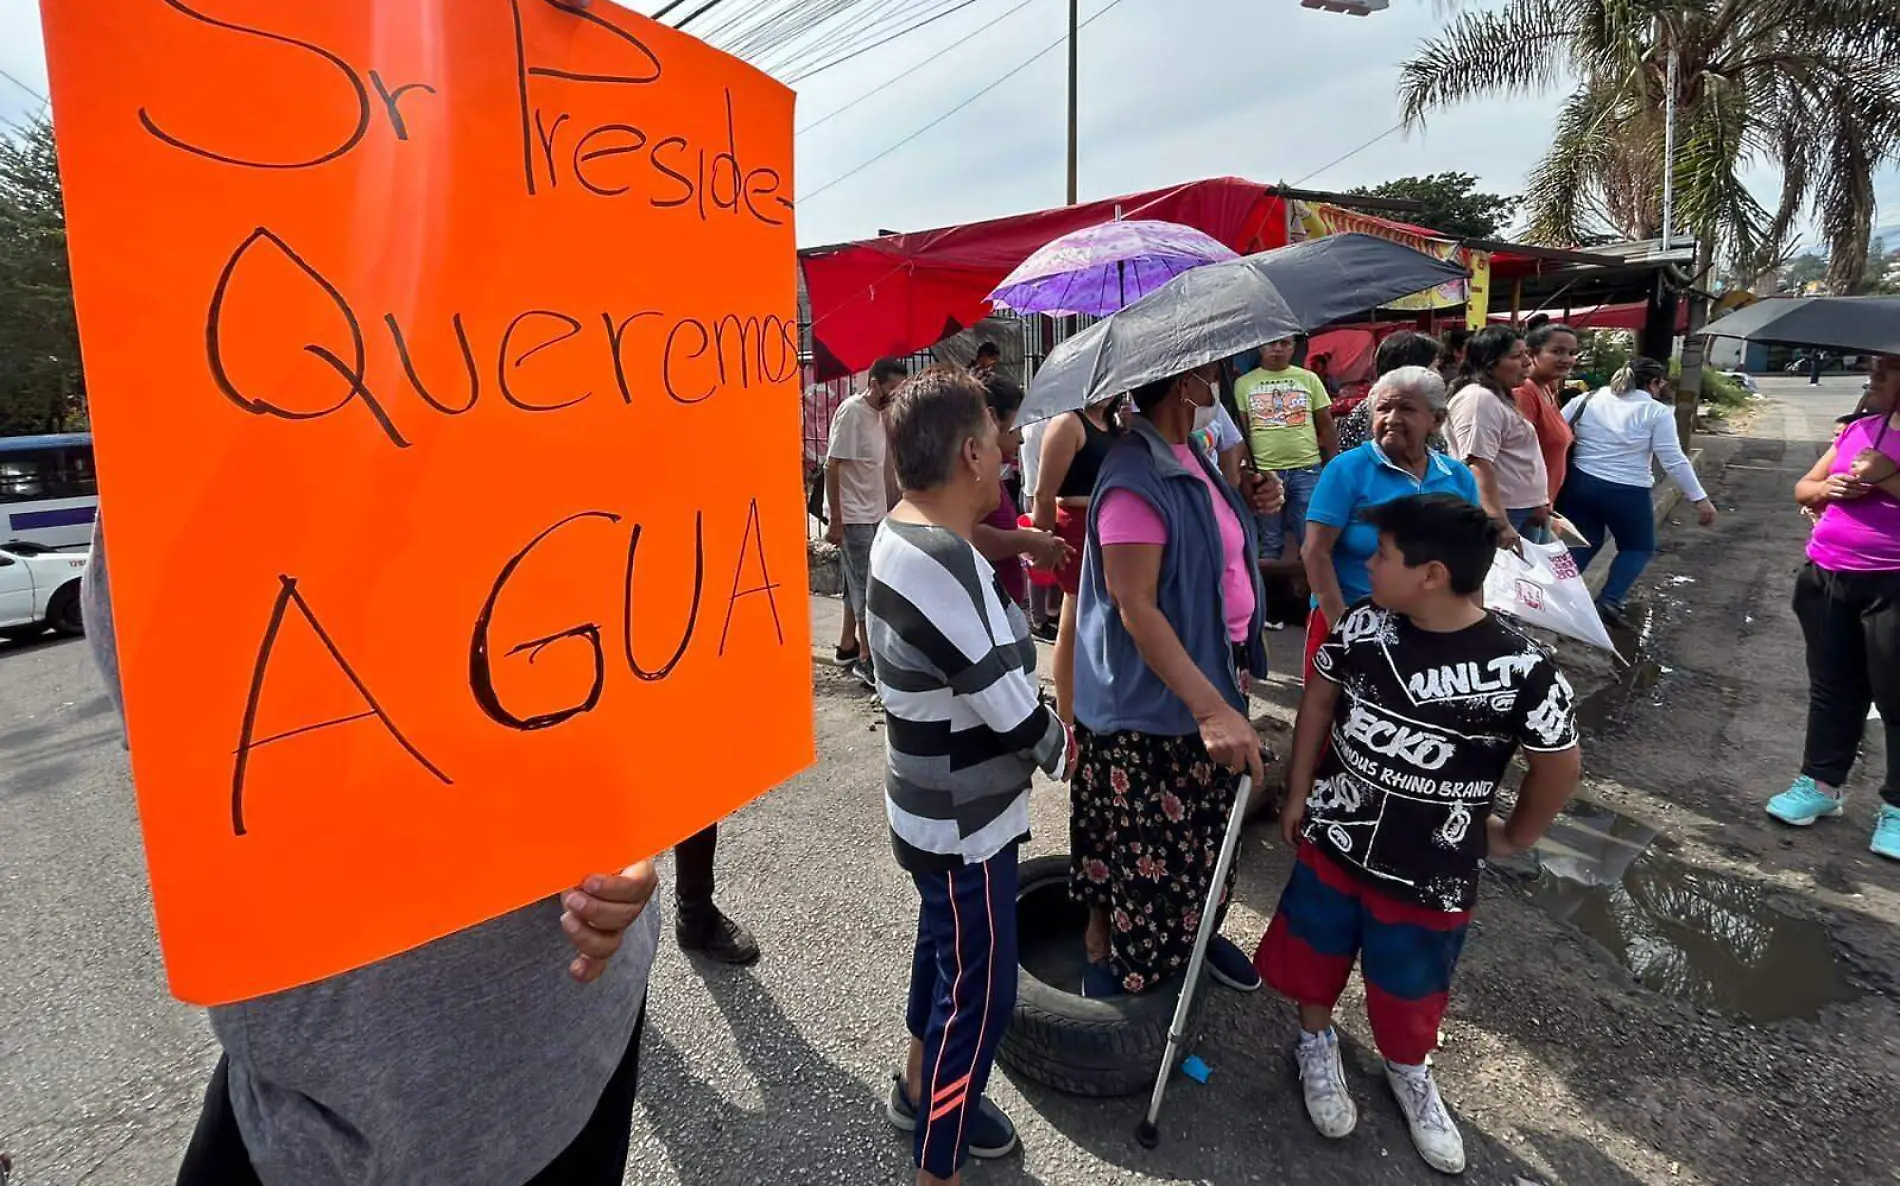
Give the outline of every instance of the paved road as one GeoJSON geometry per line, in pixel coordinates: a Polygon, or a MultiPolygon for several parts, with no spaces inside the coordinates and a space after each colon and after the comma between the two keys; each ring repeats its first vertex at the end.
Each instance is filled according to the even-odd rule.
{"type": "MultiPolygon", "coordinates": [[[[881,724],[843,677],[818,669],[818,766],[740,813],[722,832],[723,901],[762,936],[767,958],[747,972],[700,966],[667,949],[656,975],[628,1182],[714,1185],[907,1182],[907,1147],[879,1116],[899,1046],[914,894],[890,861],[880,802],[881,724]]],[[[1900,1096],[1892,998],[1869,997],[1805,1021],[1758,1027],[1699,1011],[1634,985],[1601,949],[1501,886],[1490,886],[1454,999],[1440,1077],[1465,1126],[1475,1183],[1876,1182],[1896,1159],[1890,1103],[1900,1096]]],[[[115,724],[78,643],[0,646],[0,1147],[14,1150],[21,1183],[168,1183],[214,1053],[200,1016],[164,997],[124,760],[115,724]]],[[[1677,671],[1589,748],[1605,800],[1681,834],[1682,851],[1707,867],[1745,871],[1812,911],[1857,955],[1861,980],[1893,991],[1900,877],[1854,855],[1866,813],[1793,849],[1751,817],[1763,779],[1786,778],[1800,665],[1782,608],[1800,529],[1786,520],[1786,488],[1850,389],[1837,381],[1817,395],[1800,389],[1762,419],[1718,497],[1735,512],[1709,537],[1676,532],[1655,577],[1694,576],[1705,605],[1760,604],[1721,628],[1693,626],[1699,603],[1677,596],[1652,642],[1677,671]]],[[[1363,1122],[1351,1140],[1322,1148],[1289,1088],[1281,1055],[1294,1024],[1275,1001],[1216,995],[1200,1051],[1215,1070],[1209,1085],[1177,1084],[1157,1153],[1132,1143],[1137,1104],[1075,1102],[999,1075],[992,1090],[1023,1128],[1024,1155],[970,1171],[971,1186],[1165,1183],[1416,1183],[1428,1180],[1376,1078],[1364,1025],[1349,1001],[1345,1019],[1363,1122]]],[[[1248,835],[1230,934],[1248,944],[1259,934],[1287,867],[1279,845],[1262,829],[1248,835]]],[[[1060,851],[1067,829],[1060,791],[1037,796],[1035,852],[1060,851]]],[[[816,639],[827,652],[836,606],[818,602],[816,639]]],[[[1282,716],[1292,690],[1281,681],[1266,690],[1282,716]]]]}

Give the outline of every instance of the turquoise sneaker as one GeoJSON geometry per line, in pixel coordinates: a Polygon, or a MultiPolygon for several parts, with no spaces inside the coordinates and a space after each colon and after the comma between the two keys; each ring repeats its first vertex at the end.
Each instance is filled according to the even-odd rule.
{"type": "Polygon", "coordinates": [[[1877,817],[1875,830],[1869,849],[1877,855],[1900,862],[1900,809],[1890,805],[1883,805],[1877,817]]]}
{"type": "Polygon", "coordinates": [[[1793,826],[1806,827],[1821,818],[1841,815],[1843,802],[1838,792],[1831,794],[1821,789],[1814,779],[1804,774],[1796,778],[1789,789],[1773,797],[1767,804],[1767,812],[1776,819],[1793,826]]]}

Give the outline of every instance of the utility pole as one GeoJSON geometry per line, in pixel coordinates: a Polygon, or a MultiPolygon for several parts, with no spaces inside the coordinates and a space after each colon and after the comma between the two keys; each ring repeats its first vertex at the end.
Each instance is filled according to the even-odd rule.
{"type": "Polygon", "coordinates": [[[1671,250],[1674,212],[1674,163],[1679,56],[1672,38],[1668,51],[1666,71],[1664,171],[1662,197],[1662,222],[1659,248],[1665,252],[1671,250]]]}
{"type": "Polygon", "coordinates": [[[1067,204],[1072,206],[1078,203],[1078,64],[1079,0],[1069,0],[1068,67],[1067,184],[1067,204]]]}

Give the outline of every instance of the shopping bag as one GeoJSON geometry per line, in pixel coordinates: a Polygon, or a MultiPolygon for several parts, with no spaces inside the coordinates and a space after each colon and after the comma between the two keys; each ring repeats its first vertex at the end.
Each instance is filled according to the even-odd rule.
{"type": "Polygon", "coordinates": [[[1513,616],[1530,625],[1575,638],[1615,654],[1616,647],[1598,613],[1581,575],[1566,546],[1560,543],[1541,544],[1522,541],[1521,553],[1500,549],[1484,584],[1485,608],[1513,616]]]}

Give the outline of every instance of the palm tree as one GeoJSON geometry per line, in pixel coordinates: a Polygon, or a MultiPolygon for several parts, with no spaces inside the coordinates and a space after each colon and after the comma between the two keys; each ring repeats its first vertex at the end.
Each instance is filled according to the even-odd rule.
{"type": "Polygon", "coordinates": [[[1499,8],[1474,8],[1455,0],[1440,0],[1454,11],[1441,34],[1425,42],[1402,68],[1399,93],[1407,126],[1420,126],[1429,112],[1474,98],[1569,90],[1547,147],[1530,172],[1524,202],[1532,240],[1565,246],[1603,232],[1644,239],[1660,234],[1665,94],[1671,50],[1677,54],[1676,228],[1694,234],[1701,248],[1697,281],[1705,284],[1718,248],[1741,276],[1761,275],[1787,259],[1797,219],[1810,211],[1829,249],[1831,288],[1850,293],[1861,282],[1875,210],[1873,173],[1900,154],[1900,0],[1510,0],[1499,8]],[[1775,209],[1764,208],[1742,183],[1743,169],[1762,162],[1778,167],[1783,181],[1775,209]]]}

